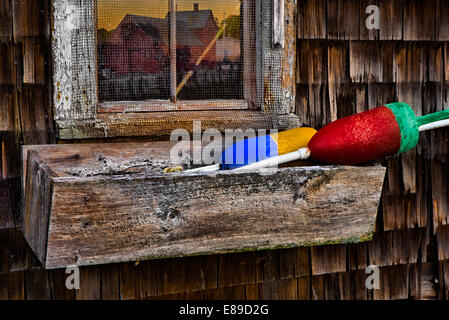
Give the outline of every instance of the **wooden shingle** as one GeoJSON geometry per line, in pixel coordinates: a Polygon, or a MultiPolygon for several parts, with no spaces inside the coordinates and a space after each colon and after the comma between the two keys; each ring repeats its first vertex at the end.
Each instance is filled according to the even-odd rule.
{"type": "Polygon", "coordinates": [[[380,40],[402,40],[402,11],[403,1],[391,0],[379,0],[380,16],[380,40]]]}
{"type": "Polygon", "coordinates": [[[449,225],[444,225],[446,226],[439,226],[436,233],[437,237],[438,258],[439,261],[448,260],[449,260],[449,225]]]}
{"type": "Polygon", "coordinates": [[[303,39],[325,39],[327,36],[327,21],[326,4],[327,0],[304,0],[302,1],[298,1],[298,38],[303,39]]]}
{"type": "Polygon", "coordinates": [[[310,248],[305,247],[301,247],[294,250],[296,250],[296,258],[297,258],[295,262],[295,277],[299,278],[302,277],[306,277],[310,276],[310,248]]]}
{"type": "Polygon", "coordinates": [[[324,300],[325,298],[325,275],[317,275],[311,277],[311,290],[310,288],[311,294],[311,300],[324,300]]]}
{"type": "Polygon", "coordinates": [[[449,190],[447,182],[447,178],[449,174],[447,167],[447,158],[448,146],[447,142],[448,136],[448,129],[436,129],[431,132],[431,142],[432,158],[433,160],[431,169],[432,199],[433,218],[434,232],[439,225],[445,225],[449,224],[449,190]]]}
{"type": "Polygon", "coordinates": [[[425,243],[424,233],[425,229],[412,229],[408,230],[400,230],[377,233],[372,241],[368,243],[368,249],[369,265],[375,265],[381,267],[403,264],[410,264],[420,262],[418,261],[419,255],[419,250],[425,243]]]}
{"type": "Polygon", "coordinates": [[[311,256],[312,274],[315,275],[343,272],[347,270],[346,257],[346,246],[342,245],[333,245],[331,246],[319,246],[311,247],[311,256]]]}
{"type": "MultiPolygon", "coordinates": [[[[328,39],[349,40],[360,40],[360,12],[361,10],[360,1],[334,0],[336,1],[327,1],[328,39]]],[[[363,11],[365,11],[364,7],[363,11]]]]}
{"type": "MultiPolygon", "coordinates": [[[[139,297],[139,293],[138,272],[137,266],[133,263],[124,263],[119,266],[119,289],[120,299],[125,300],[130,300],[139,297]]],[[[167,273],[171,273],[169,274],[172,275],[172,269],[168,266],[164,269],[168,272],[166,273],[159,274],[164,285],[161,289],[161,294],[165,295],[168,294],[178,293],[181,291],[178,286],[182,286],[182,278],[184,275],[181,270],[176,278],[177,282],[173,282],[174,284],[173,286],[167,285],[167,281],[163,281],[168,277],[167,273]]],[[[158,280],[157,284],[159,289],[160,282],[158,280]]],[[[94,292],[96,289],[94,286],[94,292]]]]}
{"type": "Polygon", "coordinates": [[[17,229],[10,230],[10,243],[9,247],[10,259],[10,272],[22,271],[27,270],[37,265],[35,257],[30,248],[28,244],[24,238],[21,230],[17,229]]]}
{"type": "Polygon", "coordinates": [[[430,41],[435,40],[435,31],[436,21],[435,16],[436,0],[412,0],[407,1],[403,1],[403,7],[404,35],[403,39],[407,41],[420,41],[418,40],[430,41]]]}
{"type": "Polygon", "coordinates": [[[13,272],[5,275],[0,275],[0,299],[5,300],[24,300],[26,296],[25,295],[25,288],[24,279],[25,277],[23,272],[13,272]]]}
{"type": "Polygon", "coordinates": [[[370,82],[382,82],[383,79],[382,74],[382,50],[378,43],[367,41],[351,41],[349,47],[350,67],[349,65],[351,81],[356,82],[361,82],[365,83],[370,82]]]}
{"type": "Polygon", "coordinates": [[[33,84],[44,85],[46,81],[46,61],[45,46],[49,45],[43,41],[41,37],[26,37],[23,41],[23,82],[27,84],[33,84]]]}
{"type": "Polygon", "coordinates": [[[409,265],[400,265],[390,268],[386,269],[382,269],[381,272],[389,272],[389,280],[391,281],[390,286],[390,300],[401,300],[409,298],[409,265]]]}
{"type": "Polygon", "coordinates": [[[15,73],[14,62],[14,46],[10,43],[6,43],[0,42],[0,61],[2,61],[0,68],[0,85],[11,85],[15,83],[15,76],[14,71],[15,73]]]}
{"type": "MultiPolygon", "coordinates": [[[[359,40],[379,40],[379,29],[368,29],[366,25],[367,20],[372,13],[373,12],[366,13],[367,8],[372,5],[378,6],[378,2],[370,0],[360,0],[359,15],[359,40]]],[[[347,14],[346,20],[350,21],[356,18],[356,15],[352,16],[351,12],[347,14]]],[[[357,21],[353,21],[354,24],[357,24],[357,21]]],[[[346,1],[349,3],[352,1],[346,1]]],[[[382,25],[379,26],[382,28],[382,25]]],[[[353,1],[356,2],[358,1],[353,1]]]]}
{"type": "Polygon", "coordinates": [[[12,199],[10,195],[10,188],[7,180],[0,180],[0,230],[5,229],[13,228],[15,225],[12,209],[12,199]]]}
{"type": "Polygon", "coordinates": [[[348,265],[347,269],[351,271],[366,269],[368,262],[368,243],[364,242],[366,243],[352,244],[347,246],[347,253],[348,257],[347,261],[348,265]]]}
{"type": "MultiPolygon", "coordinates": [[[[416,194],[416,150],[411,150],[407,152],[402,154],[401,155],[402,175],[402,179],[403,187],[405,195],[416,194]]],[[[410,209],[405,209],[408,210],[410,209]]]]}
{"type": "Polygon", "coordinates": [[[258,284],[252,283],[253,284],[248,284],[244,285],[245,289],[245,299],[248,300],[257,300],[259,299],[258,284]]]}
{"type": "Polygon", "coordinates": [[[337,101],[341,88],[341,84],[349,82],[349,66],[347,65],[348,57],[348,45],[345,43],[338,43],[340,44],[329,45],[328,50],[328,75],[329,105],[330,121],[335,121],[338,117],[338,101],[337,101]]]}
{"type": "Polygon", "coordinates": [[[0,2],[0,41],[11,41],[12,39],[12,32],[13,18],[12,1],[10,0],[4,0],[0,2]]]}
{"type": "MultiPolygon", "coordinates": [[[[50,272],[42,269],[38,269],[36,270],[30,270],[25,273],[25,294],[28,300],[49,300],[53,297],[51,295],[50,272]]],[[[88,282],[84,285],[89,287],[93,285],[88,282]]]]}
{"type": "MultiPolygon", "coordinates": [[[[50,276],[52,295],[52,299],[57,300],[76,300],[76,289],[68,290],[66,286],[66,280],[70,275],[65,273],[65,269],[60,269],[50,272],[50,276]]],[[[103,299],[107,299],[107,294],[104,289],[102,294],[105,294],[100,297],[103,299]]],[[[108,287],[104,287],[105,283],[102,278],[102,288],[112,289],[108,287]]],[[[116,298],[118,300],[118,294],[116,298]]],[[[113,292],[111,289],[111,293],[113,292]]]]}
{"type": "MultiPolygon", "coordinates": [[[[188,292],[184,294],[180,294],[168,296],[166,296],[170,299],[183,300],[183,299],[190,300],[236,300],[255,299],[259,299],[258,297],[258,292],[254,292],[257,294],[256,298],[250,295],[248,299],[248,293],[247,288],[245,285],[238,286],[212,289],[192,292],[188,292]]],[[[155,297],[155,299],[159,299],[159,297],[155,297]]]]}
{"type": "Polygon", "coordinates": [[[48,143],[53,140],[52,133],[53,132],[52,111],[49,107],[49,102],[47,93],[45,87],[29,85],[24,85],[22,93],[18,98],[20,106],[21,122],[23,141],[24,144],[37,144],[48,143]]]}
{"type": "Polygon", "coordinates": [[[401,215],[395,212],[401,212],[402,207],[401,196],[399,193],[400,187],[400,164],[396,157],[392,159],[388,159],[387,166],[387,177],[384,183],[384,187],[382,201],[382,214],[383,230],[396,230],[401,223],[402,219],[397,221],[396,217],[401,215]]]}
{"type": "Polygon", "coordinates": [[[449,15],[449,2],[445,0],[436,0],[436,35],[435,39],[438,41],[449,41],[449,21],[447,18],[449,15]]]}
{"type": "Polygon", "coordinates": [[[445,82],[449,82],[449,47],[449,43],[445,42],[447,43],[444,43],[444,59],[445,63],[444,74],[444,80],[445,82]]]}
{"type": "MultiPolygon", "coordinates": [[[[8,131],[12,132],[14,128],[14,109],[13,92],[9,86],[4,86],[0,85],[0,104],[2,107],[2,112],[0,112],[0,132],[4,131],[0,134],[0,138],[3,142],[6,138],[4,132],[8,131]]],[[[9,151],[5,149],[4,152],[9,151]]]]}
{"type": "Polygon", "coordinates": [[[330,122],[329,101],[328,85],[324,84],[320,85],[300,85],[297,86],[296,95],[296,112],[301,118],[304,125],[313,127],[317,129],[330,122]]]}
{"type": "Polygon", "coordinates": [[[393,83],[397,81],[397,73],[394,64],[395,54],[397,42],[380,42],[381,49],[382,69],[382,84],[389,84],[393,83]]]}
{"type": "Polygon", "coordinates": [[[443,53],[444,43],[437,43],[439,44],[434,44],[425,48],[427,61],[425,61],[425,65],[427,70],[425,73],[425,80],[431,82],[435,82],[442,83],[444,78],[444,60],[443,53]]]}
{"type": "MultiPolygon", "coordinates": [[[[336,97],[337,117],[342,118],[356,113],[358,109],[364,108],[365,100],[365,96],[366,92],[364,84],[352,83],[345,84],[341,84],[336,86],[336,97]]],[[[329,86],[331,87],[331,83],[329,86]]]]}
{"type": "MultiPolygon", "coordinates": [[[[116,300],[120,299],[120,278],[119,274],[120,270],[119,265],[113,264],[114,265],[101,266],[101,294],[102,300],[116,300]]],[[[156,294],[148,294],[144,296],[150,296],[157,295],[157,281],[154,281],[153,284],[156,288],[156,294]]],[[[153,278],[149,277],[146,279],[149,281],[153,280],[153,278]]]]}
{"type": "Polygon", "coordinates": [[[90,267],[81,268],[79,276],[80,276],[80,289],[76,291],[76,300],[99,300],[101,297],[101,271],[99,266],[88,266],[90,267]]]}
{"type": "MultiPolygon", "coordinates": [[[[429,176],[428,172],[429,168],[426,164],[426,160],[424,160],[422,156],[418,156],[416,160],[416,166],[417,178],[416,182],[417,186],[416,195],[416,210],[415,208],[416,215],[416,220],[410,220],[411,224],[416,225],[419,227],[426,227],[427,225],[428,210],[427,189],[427,177],[429,176]]],[[[421,136],[421,140],[423,139],[421,136]]]]}
{"type": "Polygon", "coordinates": [[[49,22],[47,12],[48,14],[47,1],[22,0],[20,1],[13,1],[14,5],[14,15],[13,26],[14,38],[19,39],[24,37],[37,36],[48,36],[49,28],[48,29],[49,22]]]}
{"type": "Polygon", "coordinates": [[[229,286],[233,286],[241,284],[250,283],[255,283],[256,279],[255,270],[255,252],[249,252],[247,253],[240,253],[229,255],[219,255],[218,262],[218,286],[222,287],[229,286]],[[234,270],[230,273],[229,270],[234,270]]]}
{"type": "Polygon", "coordinates": [[[421,265],[421,299],[426,300],[433,300],[438,298],[437,281],[438,283],[438,266],[436,263],[432,263],[428,262],[430,263],[425,263],[421,265]]]}
{"type": "Polygon", "coordinates": [[[279,253],[279,279],[283,280],[295,278],[296,272],[295,268],[296,262],[298,258],[297,255],[298,253],[297,248],[292,248],[290,249],[280,250],[279,253]]]}
{"type": "Polygon", "coordinates": [[[259,299],[264,300],[294,300],[298,299],[298,283],[296,279],[286,280],[270,281],[264,282],[259,284],[259,299]]]}
{"type": "Polygon", "coordinates": [[[365,284],[367,276],[366,271],[367,270],[358,270],[354,272],[353,271],[354,285],[354,299],[359,300],[367,300],[370,298],[370,294],[367,289],[365,284]]]}
{"type": "Polygon", "coordinates": [[[390,103],[393,101],[396,101],[395,94],[395,85],[388,83],[370,83],[367,87],[367,102],[368,100],[367,108],[370,109],[390,103]]]}
{"type": "Polygon", "coordinates": [[[297,279],[298,281],[298,299],[301,300],[310,300],[311,292],[311,278],[309,277],[302,277],[297,279]]]}
{"type": "Polygon", "coordinates": [[[329,44],[328,49],[328,78],[328,83],[345,83],[349,82],[349,67],[347,63],[348,61],[348,52],[349,42],[344,41],[329,44]]]}
{"type": "Polygon", "coordinates": [[[300,40],[298,44],[297,75],[297,83],[306,84],[321,84],[326,82],[327,78],[326,70],[327,62],[327,46],[325,42],[320,41],[300,40]]]}
{"type": "Polygon", "coordinates": [[[396,46],[395,49],[394,69],[397,74],[397,83],[406,83],[408,84],[417,83],[421,84],[424,79],[425,62],[424,55],[424,46],[413,43],[401,43],[396,46]]]}
{"type": "Polygon", "coordinates": [[[0,230],[0,275],[9,273],[9,230],[0,230]]]}
{"type": "Polygon", "coordinates": [[[442,283],[442,287],[444,285],[445,292],[445,296],[448,297],[449,295],[449,261],[442,261],[444,262],[440,262],[440,266],[441,272],[439,273],[443,276],[441,277],[440,278],[442,283]]]}
{"type": "Polygon", "coordinates": [[[353,285],[354,281],[354,273],[350,272],[345,273],[337,274],[336,278],[338,286],[338,294],[337,298],[341,300],[353,300],[355,295],[355,286],[353,285]]]}
{"type": "Polygon", "coordinates": [[[422,110],[422,102],[423,88],[421,83],[413,83],[405,82],[407,83],[402,82],[397,84],[397,100],[409,104],[412,108],[415,113],[418,117],[423,115],[422,110]]]}

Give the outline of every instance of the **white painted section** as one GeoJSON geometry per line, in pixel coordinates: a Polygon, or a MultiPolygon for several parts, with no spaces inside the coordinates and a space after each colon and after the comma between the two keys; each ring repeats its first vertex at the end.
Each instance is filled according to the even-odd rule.
{"type": "Polygon", "coordinates": [[[264,168],[269,168],[276,167],[279,165],[297,160],[306,160],[311,156],[311,152],[309,148],[302,148],[294,152],[275,157],[268,158],[261,161],[257,162],[232,170],[233,172],[252,171],[264,168]]]}
{"type": "Polygon", "coordinates": [[[431,123],[430,124],[422,125],[419,129],[420,132],[426,131],[430,130],[444,127],[449,126],[449,119],[445,119],[447,120],[442,120],[431,123]]]}
{"type": "Polygon", "coordinates": [[[53,64],[53,76],[55,80],[54,94],[55,112],[55,120],[68,118],[71,114],[72,100],[72,51],[71,45],[72,33],[75,28],[79,20],[78,9],[75,5],[70,4],[67,0],[56,0],[53,2],[54,8],[54,28],[52,46],[54,63],[53,64]]]}
{"type": "Polygon", "coordinates": [[[93,119],[96,112],[97,98],[97,88],[96,25],[95,7],[96,1],[53,0],[53,26],[52,37],[54,100],[55,112],[54,119],[58,120],[93,119]]]}
{"type": "MultiPolygon", "coordinates": [[[[268,158],[258,162],[256,162],[230,171],[234,172],[253,171],[260,169],[276,167],[279,165],[297,160],[305,160],[311,157],[311,152],[309,148],[302,148],[297,151],[279,156],[268,158]]],[[[186,173],[190,173],[211,172],[220,170],[220,164],[214,164],[214,165],[197,168],[184,171],[186,173]]]]}

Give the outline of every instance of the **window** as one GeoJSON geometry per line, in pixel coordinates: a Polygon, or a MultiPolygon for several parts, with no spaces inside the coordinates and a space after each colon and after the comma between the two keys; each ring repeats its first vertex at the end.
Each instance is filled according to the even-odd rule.
{"type": "MultiPolygon", "coordinates": [[[[290,113],[294,105],[294,63],[287,63],[286,54],[295,55],[294,45],[285,48],[274,45],[273,39],[278,39],[273,23],[284,24],[276,8],[285,1],[227,0],[140,0],[127,1],[113,0],[54,0],[54,21],[53,36],[55,117],[61,139],[126,136],[168,135],[177,123],[177,128],[191,129],[192,120],[201,120],[206,127],[214,127],[220,129],[243,127],[272,129],[298,125],[298,119],[290,113]]],[[[288,20],[294,21],[292,9],[291,16],[288,20]]],[[[296,31],[291,23],[290,30],[296,31]]]]}

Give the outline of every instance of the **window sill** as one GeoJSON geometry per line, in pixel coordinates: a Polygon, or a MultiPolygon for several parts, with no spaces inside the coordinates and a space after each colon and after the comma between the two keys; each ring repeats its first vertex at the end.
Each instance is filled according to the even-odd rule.
{"type": "Polygon", "coordinates": [[[34,252],[47,269],[60,268],[72,265],[88,265],[182,256],[292,247],[330,243],[362,242],[371,239],[385,173],[383,167],[301,167],[281,168],[271,174],[226,172],[214,175],[177,173],[163,174],[161,169],[168,165],[170,149],[174,144],[169,142],[125,143],[24,146],[24,234],[34,252]]]}
{"type": "Polygon", "coordinates": [[[214,128],[223,132],[227,129],[246,129],[250,128],[255,130],[276,128],[280,130],[285,129],[291,126],[298,126],[298,120],[294,115],[288,114],[281,115],[277,114],[264,114],[256,110],[207,110],[203,111],[138,112],[116,113],[98,113],[95,119],[65,120],[56,120],[60,140],[96,138],[129,137],[140,137],[151,136],[155,137],[170,136],[171,132],[176,129],[185,129],[191,133],[193,129],[193,121],[201,121],[201,127],[204,131],[209,128],[214,128]]]}

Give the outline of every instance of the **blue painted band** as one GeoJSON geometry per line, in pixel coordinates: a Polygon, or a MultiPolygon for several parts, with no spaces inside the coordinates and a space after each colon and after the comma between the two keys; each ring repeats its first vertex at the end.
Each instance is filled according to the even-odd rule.
{"type": "Polygon", "coordinates": [[[276,142],[270,135],[265,135],[267,136],[255,137],[239,141],[224,150],[221,156],[221,170],[232,170],[261,160],[278,155],[278,150],[276,142]]]}

